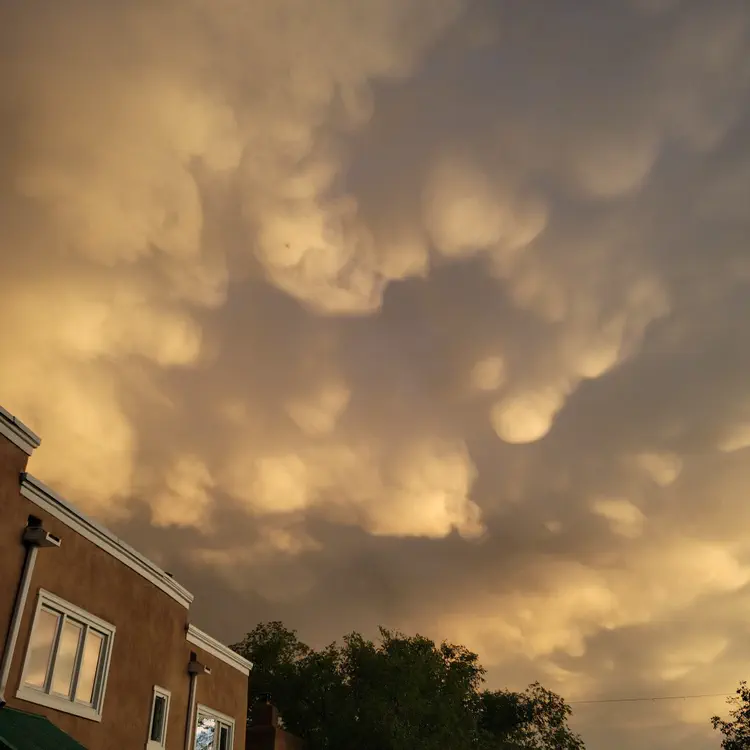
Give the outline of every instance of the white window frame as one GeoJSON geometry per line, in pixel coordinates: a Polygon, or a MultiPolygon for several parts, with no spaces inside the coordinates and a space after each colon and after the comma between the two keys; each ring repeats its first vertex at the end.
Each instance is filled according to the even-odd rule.
{"type": "Polygon", "coordinates": [[[193,739],[192,750],[194,750],[196,743],[197,737],[198,715],[202,714],[217,721],[217,726],[224,725],[229,728],[229,742],[227,750],[233,750],[235,735],[235,719],[229,716],[219,712],[203,704],[198,704],[196,710],[193,728],[193,739]]]}
{"type": "Polygon", "coordinates": [[[171,702],[171,692],[165,688],[155,685],[153,691],[148,725],[147,746],[147,750],[162,750],[166,745],[167,732],[171,702]],[[166,703],[163,732],[161,742],[150,739],[157,697],[165,698],[166,703]]]}
{"type": "MultiPolygon", "coordinates": [[[[116,627],[46,590],[40,588],[38,594],[34,615],[32,619],[24,662],[16,697],[22,700],[94,721],[101,722],[116,627]],[[32,635],[43,607],[60,615],[64,619],[69,618],[84,627],[84,637],[90,627],[104,636],[103,652],[100,656],[100,664],[95,686],[95,702],[93,706],[77,702],[73,699],[55,695],[25,684],[25,680],[31,656],[31,645],[32,635]]],[[[57,655],[53,652],[53,661],[57,655]]]]}

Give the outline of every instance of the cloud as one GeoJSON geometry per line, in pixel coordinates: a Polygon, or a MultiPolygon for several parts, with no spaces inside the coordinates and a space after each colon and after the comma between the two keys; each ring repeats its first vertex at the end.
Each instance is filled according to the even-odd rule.
{"type": "Polygon", "coordinates": [[[479,391],[494,391],[499,389],[505,380],[505,365],[503,359],[498,356],[491,356],[477,362],[471,372],[471,380],[473,387],[479,391]]]}
{"type": "Polygon", "coordinates": [[[564,390],[548,387],[540,391],[523,393],[499,402],[494,405],[491,416],[494,428],[499,436],[510,443],[524,443],[533,442],[545,436],[551,428],[553,419],[564,403],[565,395],[564,390]]]}
{"type": "Polygon", "coordinates": [[[643,532],[644,517],[639,508],[626,499],[618,498],[608,498],[604,497],[593,500],[592,511],[607,520],[614,532],[628,538],[640,536],[643,532]]]}
{"type": "Polygon", "coordinates": [[[467,159],[443,157],[434,166],[423,195],[425,225],[437,250],[449,258],[459,258],[485,250],[500,253],[514,252],[528,245],[544,230],[547,218],[544,206],[539,203],[522,202],[510,187],[498,179],[492,180],[467,159]]]}
{"type": "Polygon", "coordinates": [[[286,405],[287,413],[303,432],[310,434],[326,434],[333,431],[338,419],[346,408],[350,397],[350,392],[345,385],[338,383],[331,383],[325,387],[310,400],[293,400],[286,405]]]}
{"type": "MultiPolygon", "coordinates": [[[[36,1],[12,7],[2,28],[0,180],[0,400],[45,438],[30,469],[174,572],[196,592],[196,615],[229,642],[263,617],[285,619],[316,644],[381,623],[463,641],[479,650],[493,686],[519,687],[537,678],[572,699],[732,691],[750,654],[743,640],[748,609],[748,350],[747,157],[750,21],[747,3],[638,0],[597,4],[582,15],[554,3],[541,15],[533,4],[454,0],[290,0],[105,3],[36,1]]],[[[575,714],[590,747],[698,748],[711,740],[707,720],[721,705],[581,704],[575,714]]]]}
{"type": "Polygon", "coordinates": [[[209,523],[212,503],[211,492],[215,485],[214,480],[206,466],[198,456],[186,455],[177,458],[166,472],[166,489],[154,498],[152,506],[152,523],[158,526],[195,526],[201,528],[209,523]]]}
{"type": "Polygon", "coordinates": [[[673,454],[645,453],[636,457],[636,463],[640,467],[660,486],[669,486],[678,478],[682,467],[682,460],[677,456],[673,454]]]}
{"type": "Polygon", "coordinates": [[[250,505],[257,513],[274,515],[299,512],[312,507],[321,508],[343,523],[358,523],[375,535],[444,537],[454,529],[471,537],[481,532],[481,513],[470,497],[475,470],[464,447],[440,443],[412,445],[392,453],[383,446],[334,444],[312,446],[294,453],[263,455],[252,466],[247,463],[247,452],[241,450],[232,460],[226,474],[230,478],[227,491],[250,505]]]}

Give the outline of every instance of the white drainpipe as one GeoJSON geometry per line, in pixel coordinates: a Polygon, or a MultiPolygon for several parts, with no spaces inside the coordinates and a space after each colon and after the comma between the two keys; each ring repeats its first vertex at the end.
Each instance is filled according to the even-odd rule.
{"type": "Polygon", "coordinates": [[[192,745],[193,733],[196,721],[196,703],[197,679],[199,675],[210,675],[212,670],[194,659],[189,660],[188,669],[190,680],[187,723],[185,737],[185,750],[194,750],[192,745]]]}
{"type": "Polygon", "coordinates": [[[39,520],[30,518],[29,523],[24,530],[22,541],[26,549],[25,560],[14,605],[13,611],[0,666],[0,708],[6,705],[5,692],[8,682],[13,659],[20,629],[21,622],[30,587],[39,547],[59,547],[61,543],[59,539],[44,531],[39,520]]]}

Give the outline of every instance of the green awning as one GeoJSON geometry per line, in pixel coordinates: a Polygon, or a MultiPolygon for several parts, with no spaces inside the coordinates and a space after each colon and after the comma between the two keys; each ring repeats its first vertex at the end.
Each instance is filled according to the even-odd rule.
{"type": "Polygon", "coordinates": [[[52,723],[46,717],[6,707],[0,708],[0,749],[5,750],[86,750],[86,748],[52,723]]]}

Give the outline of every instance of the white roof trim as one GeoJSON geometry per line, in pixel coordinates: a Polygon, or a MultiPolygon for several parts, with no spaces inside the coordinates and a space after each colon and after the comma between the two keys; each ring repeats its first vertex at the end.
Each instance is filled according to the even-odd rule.
{"type": "Polygon", "coordinates": [[[34,449],[39,447],[42,439],[32,431],[24,424],[1,406],[0,407],[0,433],[22,450],[28,455],[32,454],[34,449]]]}
{"type": "Polygon", "coordinates": [[[168,574],[105,528],[84,516],[63,498],[30,474],[24,472],[21,476],[21,494],[45,511],[85,538],[152,583],[186,608],[193,602],[193,596],[188,590],[171,578],[168,574]]]}
{"type": "Polygon", "coordinates": [[[232,650],[227,646],[221,643],[196,627],[190,623],[186,637],[187,641],[192,644],[197,646],[213,656],[236,669],[248,676],[252,667],[252,663],[232,650]]]}
{"type": "Polygon", "coordinates": [[[236,723],[235,718],[222,713],[204,704],[198,703],[196,709],[196,714],[200,713],[208,717],[217,719],[222,723],[230,726],[232,730],[233,735],[236,723]]]}

